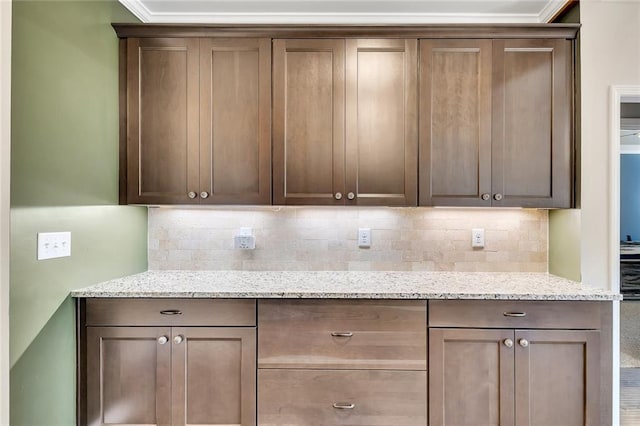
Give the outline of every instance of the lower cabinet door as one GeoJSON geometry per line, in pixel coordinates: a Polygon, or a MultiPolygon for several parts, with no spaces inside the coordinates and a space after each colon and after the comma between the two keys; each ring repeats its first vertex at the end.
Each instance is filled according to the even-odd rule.
{"type": "Polygon", "coordinates": [[[516,422],[517,426],[550,425],[566,426],[579,425],[600,425],[600,385],[599,332],[579,330],[517,330],[515,334],[516,394],[516,422]]]}
{"type": "Polygon", "coordinates": [[[429,425],[467,426],[514,425],[514,330],[454,329],[429,328],[429,425]]]}
{"type": "Polygon", "coordinates": [[[171,329],[158,327],[87,327],[87,422],[89,426],[108,425],[171,425],[171,329]]]}
{"type": "Polygon", "coordinates": [[[416,425],[425,426],[427,421],[426,371],[335,370],[293,370],[263,369],[258,371],[258,426],[277,425],[370,425],[407,426],[416,425]]]}
{"type": "Polygon", "coordinates": [[[205,327],[173,327],[172,332],[172,384],[173,418],[172,425],[223,425],[254,426],[256,421],[256,328],[228,327],[211,328],[205,327]]]}

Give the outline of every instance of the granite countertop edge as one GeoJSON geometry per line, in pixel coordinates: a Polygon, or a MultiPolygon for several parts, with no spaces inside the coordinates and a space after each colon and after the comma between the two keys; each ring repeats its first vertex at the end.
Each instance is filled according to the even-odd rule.
{"type": "Polygon", "coordinates": [[[71,291],[71,296],[77,298],[233,298],[267,299],[280,298],[303,299],[447,299],[502,300],[613,301],[622,299],[621,295],[606,290],[589,287],[577,282],[546,273],[460,272],[329,271],[147,271],[71,291]]]}

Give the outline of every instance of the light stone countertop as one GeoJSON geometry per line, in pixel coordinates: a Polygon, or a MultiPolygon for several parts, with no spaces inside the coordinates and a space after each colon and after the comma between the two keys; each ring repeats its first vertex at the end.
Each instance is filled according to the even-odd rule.
{"type": "Polygon", "coordinates": [[[297,271],[148,271],[72,291],[71,296],[79,298],[316,298],[391,299],[484,299],[507,300],[620,300],[621,296],[605,290],[591,288],[576,282],[545,273],[434,272],[297,271]]]}

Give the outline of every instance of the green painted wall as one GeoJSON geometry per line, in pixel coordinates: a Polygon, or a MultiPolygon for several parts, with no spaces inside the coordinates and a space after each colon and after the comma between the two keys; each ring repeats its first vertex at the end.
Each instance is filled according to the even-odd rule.
{"type": "Polygon", "coordinates": [[[581,281],[581,276],[580,223],[580,210],[573,209],[571,210],[556,210],[550,211],[549,218],[549,272],[572,280],[581,281]]]}
{"type": "Polygon", "coordinates": [[[75,322],[74,301],[68,296],[70,290],[112,278],[146,270],[146,248],[147,217],[145,208],[118,206],[118,62],[117,39],[109,23],[137,21],[118,1],[31,1],[13,0],[12,88],[11,229],[10,344],[11,356],[11,425],[75,425],[75,322]],[[72,257],[40,261],[36,260],[37,232],[72,231],[72,257]]]}

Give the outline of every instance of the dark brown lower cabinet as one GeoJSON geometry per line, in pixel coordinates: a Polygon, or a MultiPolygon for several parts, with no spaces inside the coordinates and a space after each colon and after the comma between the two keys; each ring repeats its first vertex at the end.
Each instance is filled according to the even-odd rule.
{"type": "Polygon", "coordinates": [[[429,333],[429,420],[431,425],[527,425],[562,426],[600,424],[600,358],[599,331],[585,330],[535,330],[430,328],[429,333]]]}
{"type": "Polygon", "coordinates": [[[87,424],[92,425],[185,425],[190,424],[255,426],[256,366],[256,331],[254,327],[87,327],[87,424]]]}

